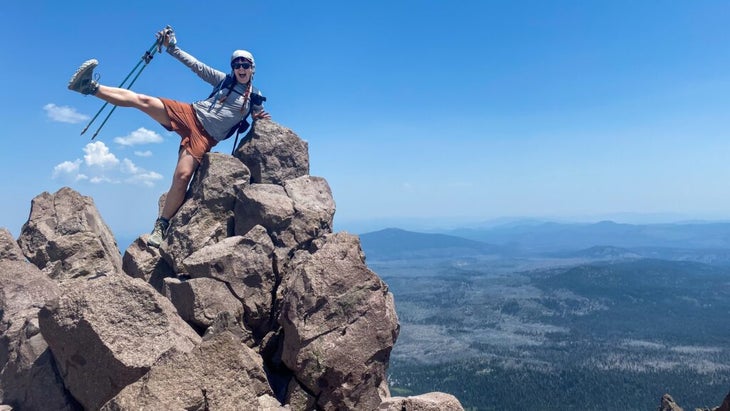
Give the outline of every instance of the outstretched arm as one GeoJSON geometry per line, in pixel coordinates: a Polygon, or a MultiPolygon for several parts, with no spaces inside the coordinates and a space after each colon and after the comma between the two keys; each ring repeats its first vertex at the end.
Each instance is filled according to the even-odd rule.
{"type": "Polygon", "coordinates": [[[203,63],[188,53],[184,51],[177,46],[177,40],[174,31],[169,27],[157,33],[157,37],[166,48],[167,52],[188,67],[202,79],[213,86],[217,85],[226,75],[225,73],[215,69],[203,63]]]}

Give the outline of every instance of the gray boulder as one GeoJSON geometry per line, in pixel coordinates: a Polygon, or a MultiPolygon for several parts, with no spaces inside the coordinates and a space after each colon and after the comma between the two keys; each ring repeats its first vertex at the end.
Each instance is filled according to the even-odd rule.
{"type": "Polygon", "coordinates": [[[164,285],[164,279],[176,276],[173,270],[165,260],[161,257],[159,249],[147,245],[147,240],[150,234],[144,234],[133,242],[126,250],[122,259],[122,267],[124,272],[128,275],[134,278],[139,278],[151,284],[158,292],[163,293],[164,285]]]}
{"type": "Polygon", "coordinates": [[[285,232],[290,226],[295,213],[294,204],[287,194],[283,186],[272,184],[251,184],[236,190],[237,201],[235,207],[235,235],[244,235],[257,225],[263,226],[277,246],[285,245],[281,234],[285,232]]]}
{"type": "Polygon", "coordinates": [[[684,411],[684,409],[677,404],[674,400],[670,394],[664,394],[661,399],[660,406],[658,411],[684,411]]]}
{"type": "Polygon", "coordinates": [[[183,271],[193,278],[210,278],[223,282],[242,303],[244,311],[244,323],[259,339],[269,331],[274,291],[277,282],[273,266],[273,255],[274,247],[264,228],[257,225],[244,236],[236,236],[227,238],[215,244],[202,248],[185,259],[182,265],[183,271]]]}
{"type": "Polygon", "coordinates": [[[335,204],[330,187],[324,178],[307,175],[285,181],[284,188],[294,204],[295,216],[288,231],[291,239],[284,242],[288,244],[302,244],[316,238],[332,232],[333,220],[335,212],[335,204]]]}
{"type": "Polygon", "coordinates": [[[253,184],[237,191],[237,202],[235,208],[235,234],[242,235],[256,225],[262,225],[271,236],[277,247],[293,249],[318,237],[332,232],[335,205],[329,185],[325,179],[306,175],[285,181],[282,186],[271,184],[253,184]]]}
{"type": "Polygon", "coordinates": [[[121,256],[112,233],[99,214],[92,199],[81,195],[70,188],[65,187],[52,194],[45,192],[34,198],[32,202],[29,220],[24,224],[18,242],[25,256],[46,274],[52,278],[62,281],[78,277],[89,277],[121,272],[122,268],[121,256]]]}
{"type": "Polygon", "coordinates": [[[458,399],[452,395],[440,392],[432,392],[426,394],[409,397],[395,397],[389,398],[382,402],[378,408],[379,411],[400,411],[404,410],[413,411],[463,411],[464,409],[458,399]]]}
{"type": "MultiPolygon", "coordinates": [[[[35,266],[27,262],[13,259],[0,259],[0,403],[8,404],[22,410],[75,410],[81,408],[64,388],[63,381],[56,370],[55,361],[39,329],[37,315],[46,300],[56,298],[60,293],[58,285],[35,266]]],[[[16,255],[21,251],[16,244],[15,249],[5,255],[16,255]]],[[[3,243],[6,235],[0,235],[3,239],[3,243]]]]}
{"type": "Polygon", "coordinates": [[[297,136],[293,131],[270,120],[259,120],[254,123],[250,132],[236,150],[234,155],[251,170],[251,183],[269,183],[281,185],[284,181],[309,174],[309,166],[308,143],[297,136]]]}
{"type": "Polygon", "coordinates": [[[269,386],[260,356],[241,342],[234,334],[224,331],[213,336],[200,344],[188,353],[175,352],[164,356],[150,368],[149,372],[142,378],[125,388],[101,409],[106,411],[137,410],[146,409],[153,410],[242,410],[283,409],[275,399],[269,386]]]}
{"type": "Polygon", "coordinates": [[[315,239],[308,250],[298,250],[283,272],[281,312],[278,320],[283,330],[282,362],[293,372],[298,382],[317,397],[318,405],[325,409],[376,409],[387,395],[386,371],[391,351],[398,335],[399,327],[392,296],[380,278],[366,267],[358,237],[345,233],[336,233],[315,239]]]}
{"type": "Polygon", "coordinates": [[[173,305],[144,281],[119,274],[72,283],[63,289],[60,297],[47,303],[39,312],[39,322],[40,330],[55,357],[66,386],[75,398],[87,409],[97,409],[114,396],[123,388],[140,378],[162,356],[176,351],[187,352],[200,342],[200,337],[178,315],[173,305]]]}
{"type": "Polygon", "coordinates": [[[13,237],[11,233],[5,228],[0,228],[0,260],[21,261],[25,261],[25,257],[22,252],[17,242],[13,237]]]}
{"type": "Polygon", "coordinates": [[[194,278],[186,280],[175,278],[165,278],[164,294],[173,304],[182,318],[196,329],[205,330],[212,325],[221,312],[228,312],[236,318],[241,318],[243,311],[243,307],[240,301],[233,296],[225,282],[210,278],[194,278]]]}

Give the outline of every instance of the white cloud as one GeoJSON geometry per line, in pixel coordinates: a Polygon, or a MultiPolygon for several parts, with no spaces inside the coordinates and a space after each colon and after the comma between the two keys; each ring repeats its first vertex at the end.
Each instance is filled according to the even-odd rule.
{"type": "Polygon", "coordinates": [[[89,180],[90,182],[95,184],[106,183],[114,183],[115,181],[105,176],[94,176],[89,180]]]}
{"type": "Polygon", "coordinates": [[[141,169],[135,165],[132,161],[126,158],[125,157],[122,161],[121,166],[121,171],[124,173],[131,174],[135,174],[139,173],[141,169]]]}
{"type": "Polygon", "coordinates": [[[138,166],[129,158],[125,158],[120,161],[109,149],[104,143],[99,141],[87,144],[83,149],[86,154],[83,162],[80,158],[73,161],[65,161],[55,166],[53,170],[53,179],[61,177],[66,180],[77,181],[84,180],[94,184],[102,184],[107,183],[118,184],[125,183],[153,187],[157,181],[162,180],[163,176],[156,172],[146,170],[138,166]]]}
{"type": "Polygon", "coordinates": [[[152,171],[148,172],[144,171],[136,174],[126,180],[127,182],[141,184],[145,185],[149,187],[153,187],[156,181],[160,180],[164,177],[160,174],[152,171]]]}
{"type": "Polygon", "coordinates": [[[74,124],[82,122],[88,120],[89,116],[79,113],[74,108],[66,106],[58,106],[54,104],[50,103],[43,107],[47,115],[51,120],[59,122],[74,124]]]}
{"type": "Polygon", "coordinates": [[[134,154],[139,157],[150,157],[152,156],[152,152],[149,150],[145,150],[147,151],[135,151],[134,154]]]}
{"type": "Polygon", "coordinates": [[[152,171],[148,171],[135,165],[130,159],[124,158],[120,167],[121,171],[126,174],[131,174],[133,175],[125,180],[127,183],[142,184],[150,187],[154,186],[154,182],[163,178],[161,174],[152,171]]]}
{"type": "Polygon", "coordinates": [[[87,144],[83,150],[86,154],[84,157],[86,165],[90,166],[113,167],[118,165],[119,161],[114,154],[110,152],[107,146],[103,142],[99,141],[87,144]]]}
{"type": "Polygon", "coordinates": [[[130,133],[128,136],[122,137],[118,137],[114,138],[114,142],[124,146],[130,146],[143,144],[158,143],[162,142],[163,140],[162,136],[155,132],[142,127],[130,133]]]}
{"type": "Polygon", "coordinates": [[[52,178],[54,179],[61,178],[65,180],[70,180],[74,181],[87,180],[89,177],[84,174],[79,173],[82,162],[79,158],[74,161],[65,161],[55,166],[52,173],[52,178]]]}
{"type": "Polygon", "coordinates": [[[52,175],[54,179],[61,175],[74,175],[78,174],[81,162],[80,158],[72,162],[70,161],[65,161],[55,166],[52,175]]]}

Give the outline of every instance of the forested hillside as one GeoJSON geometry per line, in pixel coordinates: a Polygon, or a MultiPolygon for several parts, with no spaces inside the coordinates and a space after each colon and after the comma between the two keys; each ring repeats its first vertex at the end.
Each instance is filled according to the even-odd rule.
{"type": "Polygon", "coordinates": [[[391,360],[390,381],[394,392],[409,395],[438,389],[457,395],[466,408],[485,410],[519,410],[537,407],[542,410],[655,410],[663,393],[670,393],[686,409],[719,405],[730,387],[730,351],[727,346],[730,315],[730,267],[716,264],[643,258],[628,250],[605,252],[566,253],[563,257],[538,255],[514,257],[489,254],[451,256],[435,254],[430,258],[395,258],[381,259],[363,239],[370,267],[384,278],[394,294],[402,329],[391,360]]]}

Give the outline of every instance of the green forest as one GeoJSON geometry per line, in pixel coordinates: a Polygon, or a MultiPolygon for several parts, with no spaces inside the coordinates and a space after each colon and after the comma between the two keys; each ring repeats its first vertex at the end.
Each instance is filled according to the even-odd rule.
{"type": "Polygon", "coordinates": [[[669,393],[686,410],[720,405],[730,389],[730,271],[728,266],[654,259],[587,260],[544,258],[496,259],[470,256],[465,258],[405,259],[370,262],[370,266],[383,277],[393,293],[402,330],[391,357],[389,379],[393,395],[415,395],[438,390],[454,394],[468,410],[656,410],[664,393],[669,393]]]}
{"type": "Polygon", "coordinates": [[[669,393],[686,410],[719,405],[730,389],[730,373],[698,374],[687,369],[668,372],[653,372],[599,371],[595,369],[568,367],[550,372],[537,371],[524,368],[512,369],[496,366],[485,360],[472,360],[440,364],[420,364],[392,361],[390,366],[391,394],[405,396],[434,391],[441,391],[455,395],[467,410],[526,410],[531,409],[563,411],[586,411],[593,410],[608,411],[657,410],[662,394],[669,393]]]}

